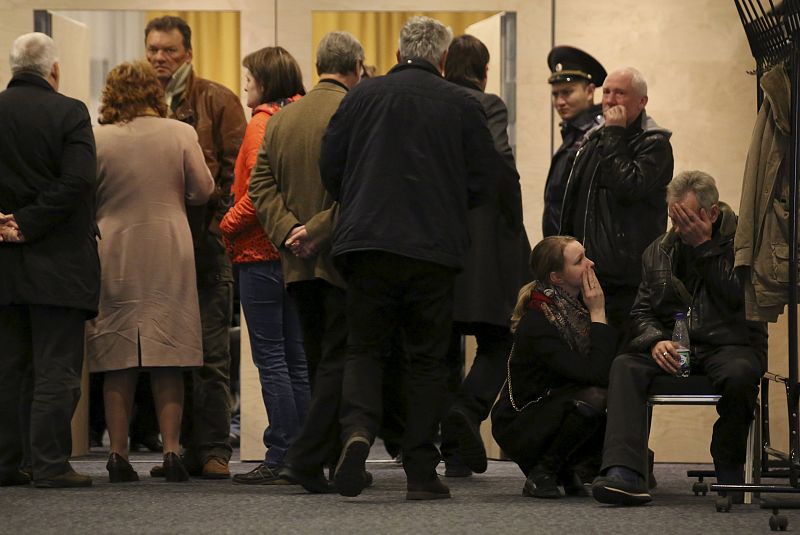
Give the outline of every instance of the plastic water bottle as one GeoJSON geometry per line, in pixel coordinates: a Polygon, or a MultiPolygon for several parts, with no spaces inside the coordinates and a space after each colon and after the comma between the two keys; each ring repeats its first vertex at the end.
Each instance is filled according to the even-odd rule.
{"type": "Polygon", "coordinates": [[[672,341],[677,345],[677,351],[679,355],[679,367],[675,377],[688,377],[690,374],[690,344],[686,314],[681,312],[674,315],[675,323],[672,337],[672,341]]]}

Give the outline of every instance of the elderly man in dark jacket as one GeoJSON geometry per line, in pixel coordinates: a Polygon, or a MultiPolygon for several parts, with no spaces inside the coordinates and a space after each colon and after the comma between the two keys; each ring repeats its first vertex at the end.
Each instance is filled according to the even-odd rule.
{"type": "Polygon", "coordinates": [[[494,166],[501,165],[480,102],[440,76],[452,34],[440,22],[424,17],[412,17],[401,30],[398,64],[386,76],[367,80],[349,92],[331,121],[323,141],[320,164],[323,183],[341,205],[334,235],[332,253],[347,281],[348,355],[345,367],[341,416],[343,448],[335,474],[336,489],[345,496],[357,496],[367,483],[363,467],[380,422],[382,407],[382,355],[386,355],[395,330],[404,330],[409,360],[408,417],[402,442],[404,465],[408,481],[408,499],[449,498],[449,489],[439,481],[435,469],[440,457],[433,440],[444,403],[444,364],[453,314],[453,283],[456,272],[462,268],[469,243],[467,215],[468,205],[478,203],[489,187],[494,166]]]}
{"type": "Polygon", "coordinates": [[[602,503],[634,505],[650,501],[645,478],[647,471],[645,415],[647,391],[653,378],[661,374],[675,374],[678,369],[678,345],[671,340],[675,313],[685,313],[688,318],[692,373],[705,373],[721,397],[716,407],[720,417],[714,426],[711,448],[718,482],[730,484],[742,483],[748,428],[754,412],[757,389],[766,352],[766,325],[745,320],[742,280],[734,267],[733,241],[736,228],[736,216],[728,206],[718,201],[718,192],[712,177],[699,171],[680,173],[670,184],[667,193],[673,228],[648,247],[642,259],[642,280],[633,309],[632,353],[618,356],[612,365],[608,401],[608,419],[603,457],[603,474],[593,482],[593,496],[602,503]]]}
{"type": "Polygon", "coordinates": [[[577,155],[567,184],[559,233],[573,236],[583,244],[587,255],[597,264],[597,275],[605,291],[608,320],[618,331],[618,348],[622,348],[629,328],[631,307],[640,281],[638,268],[642,253],[649,243],[665,231],[667,210],[664,193],[673,171],[673,158],[669,131],[658,126],[645,112],[647,101],[647,85],[640,73],[631,67],[614,71],[606,77],[603,87],[603,111],[605,124],[587,134],[587,140],[577,155]]]}
{"type": "Polygon", "coordinates": [[[0,486],[28,484],[32,477],[37,487],[90,487],[91,477],[75,473],[68,462],[71,452],[71,419],[79,398],[84,348],[84,321],[97,315],[100,277],[94,216],[94,196],[96,172],[95,146],[88,112],[83,102],[58,94],[60,71],[54,41],[43,33],[29,33],[16,39],[11,50],[12,81],[0,96],[0,217],[0,338],[2,342],[0,384],[0,486]]]}

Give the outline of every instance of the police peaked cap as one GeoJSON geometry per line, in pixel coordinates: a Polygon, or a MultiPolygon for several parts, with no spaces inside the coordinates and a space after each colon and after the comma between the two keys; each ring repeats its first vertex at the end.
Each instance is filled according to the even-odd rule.
{"type": "Polygon", "coordinates": [[[585,80],[598,87],[602,86],[607,74],[604,68],[594,57],[579,49],[568,46],[556,46],[548,53],[547,62],[552,74],[548,79],[549,84],[585,80]]]}

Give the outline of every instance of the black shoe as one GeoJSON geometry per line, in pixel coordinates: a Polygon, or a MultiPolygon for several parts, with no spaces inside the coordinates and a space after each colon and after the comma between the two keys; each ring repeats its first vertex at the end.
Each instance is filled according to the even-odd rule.
{"type": "Polygon", "coordinates": [[[90,448],[99,448],[103,447],[102,439],[103,435],[103,431],[96,431],[90,429],[90,434],[89,438],[90,442],[90,448]]]}
{"type": "Polygon", "coordinates": [[[444,499],[451,498],[449,488],[445,485],[436,477],[434,479],[424,482],[408,482],[406,500],[425,500],[444,499]]]}
{"type": "Polygon", "coordinates": [[[528,475],[524,484],[522,494],[526,496],[547,499],[557,499],[562,497],[560,489],[558,487],[558,480],[556,474],[548,471],[541,466],[537,465],[528,475]]]}
{"type": "Polygon", "coordinates": [[[334,481],[336,489],[341,496],[352,497],[358,496],[367,485],[365,465],[371,446],[369,437],[362,433],[352,433],[345,443],[335,470],[334,481]]]}
{"type": "Polygon", "coordinates": [[[134,482],[139,480],[138,474],[134,470],[129,461],[125,459],[118,454],[112,452],[109,457],[106,467],[109,474],[110,483],[134,482]]]}
{"type": "Polygon", "coordinates": [[[475,473],[482,473],[486,471],[487,467],[487,459],[485,449],[478,425],[471,421],[467,415],[461,411],[456,409],[451,409],[446,416],[442,424],[444,435],[455,438],[458,443],[458,453],[467,467],[475,473]]]}
{"type": "Polygon", "coordinates": [[[451,462],[445,461],[445,471],[444,473],[445,477],[449,477],[464,478],[471,477],[473,473],[471,469],[464,464],[460,462],[451,462]]]}
{"type": "Polygon", "coordinates": [[[626,505],[642,505],[650,502],[652,498],[648,491],[642,477],[639,481],[633,482],[616,475],[607,476],[598,476],[592,484],[592,494],[595,500],[603,504],[626,505]]]}
{"type": "MultiPolygon", "coordinates": [[[[203,477],[203,464],[196,460],[192,457],[188,457],[184,454],[179,456],[182,463],[189,476],[194,477],[203,477]]],[[[166,477],[163,465],[154,465],[150,471],[150,476],[156,478],[166,477]]],[[[230,477],[227,476],[223,478],[230,477]]]]}
{"type": "MultiPolygon", "coordinates": [[[[744,485],[744,465],[727,463],[719,461],[714,461],[716,479],[718,484],[727,485],[744,485]]],[[[719,491],[719,496],[730,496],[731,500],[733,504],[740,504],[744,503],[744,492],[740,491],[719,491]]]]}
{"type": "Polygon", "coordinates": [[[27,485],[31,483],[31,477],[26,473],[20,470],[17,470],[7,475],[0,476],[0,487],[7,486],[12,486],[27,485]]]}
{"type": "Polygon", "coordinates": [[[92,486],[92,479],[90,476],[79,474],[70,468],[68,471],[60,475],[46,478],[34,479],[34,486],[40,488],[71,488],[88,487],[92,486]]]}
{"type": "Polygon", "coordinates": [[[163,472],[167,482],[183,482],[189,480],[189,474],[185,467],[181,457],[173,452],[169,452],[164,455],[163,465],[163,472]]]}
{"type": "Polygon", "coordinates": [[[152,434],[130,439],[130,451],[142,451],[143,448],[151,452],[163,452],[163,445],[158,435],[156,434],[152,434]]]}
{"type": "Polygon", "coordinates": [[[232,479],[234,483],[252,485],[287,485],[292,483],[285,479],[278,474],[278,467],[270,467],[264,462],[249,472],[242,474],[235,474],[232,479]]]}
{"type": "Polygon", "coordinates": [[[333,486],[325,477],[321,467],[315,472],[306,472],[296,469],[289,465],[285,464],[278,470],[278,476],[292,483],[300,485],[308,492],[321,494],[334,492],[335,490],[333,486]]]}
{"type": "Polygon", "coordinates": [[[588,497],[591,496],[591,484],[585,484],[577,472],[571,468],[567,467],[559,471],[558,479],[564,490],[566,496],[588,497]]]}

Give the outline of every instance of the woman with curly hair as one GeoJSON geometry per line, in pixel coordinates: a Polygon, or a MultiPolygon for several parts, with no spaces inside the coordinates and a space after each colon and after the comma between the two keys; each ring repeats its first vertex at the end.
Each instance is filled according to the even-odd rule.
{"type": "Polygon", "coordinates": [[[492,411],[492,430],[495,440],[527,476],[522,495],[540,498],[560,498],[562,486],[567,494],[588,496],[583,482],[590,482],[597,473],[605,420],[606,392],[610,367],[615,355],[615,331],[607,324],[603,291],[594,272],[594,263],[587,257],[581,243],[569,236],[551,236],[538,243],[531,252],[530,263],[535,280],[522,288],[511,320],[514,335],[514,345],[508,358],[506,382],[492,411]]]}
{"type": "Polygon", "coordinates": [[[300,324],[294,305],[286,291],[279,252],[270,241],[258,220],[248,192],[250,176],[270,118],[280,110],[305,94],[300,67],[290,53],[281,47],[266,47],[249,54],[243,59],[248,107],[252,108],[252,119],[248,125],[235,165],[235,178],[232,187],[235,203],[222,219],[220,226],[233,262],[237,266],[241,302],[247,324],[253,361],[258,370],[264,404],[267,412],[269,423],[262,436],[267,450],[265,461],[248,473],[234,475],[233,482],[243,484],[276,484],[287,483],[276,475],[287,451],[302,427],[308,407],[310,395],[309,380],[300,324]]]}
{"type": "Polygon", "coordinates": [[[97,167],[96,217],[100,235],[101,285],[99,315],[89,324],[87,346],[90,372],[105,372],[103,394],[110,441],[110,454],[107,466],[111,483],[139,480],[128,460],[128,429],[139,371],[149,371],[164,451],[164,468],[167,481],[184,481],[189,478],[179,456],[179,439],[183,402],[183,368],[202,365],[201,328],[195,277],[193,245],[185,206],[205,204],[215,186],[192,127],[166,117],[167,111],[163,90],[148,62],[122,63],[110,71],[101,99],[99,127],[95,128],[97,167]]]}

